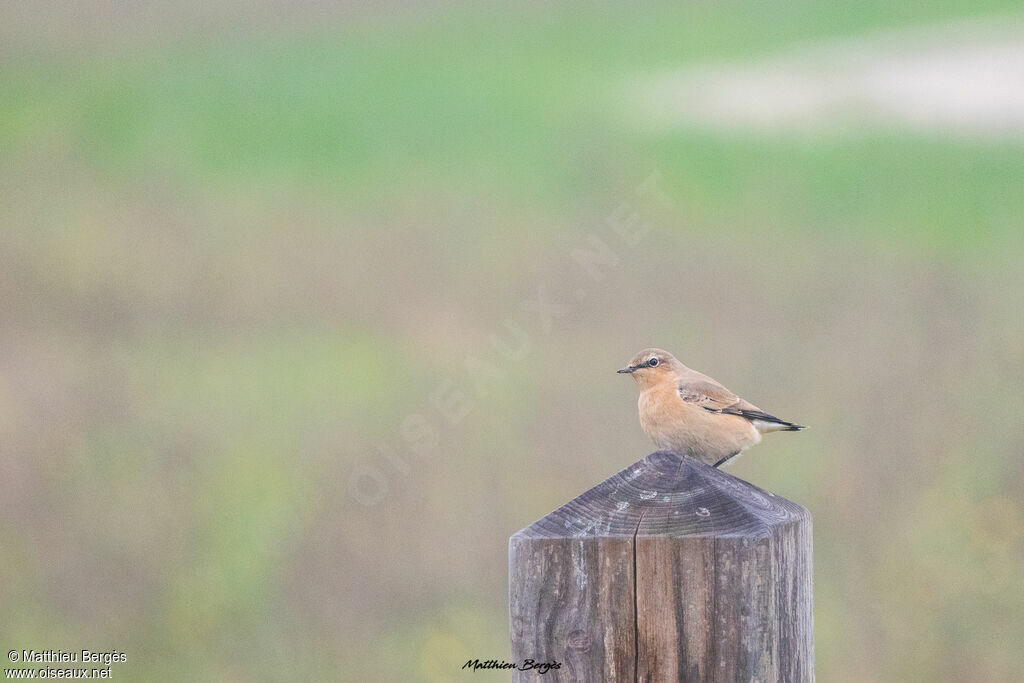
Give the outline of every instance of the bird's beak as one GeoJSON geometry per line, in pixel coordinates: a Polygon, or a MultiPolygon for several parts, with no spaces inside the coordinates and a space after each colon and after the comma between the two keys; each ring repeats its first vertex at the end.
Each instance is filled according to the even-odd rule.
{"type": "Polygon", "coordinates": [[[637,368],[633,366],[626,366],[616,371],[617,373],[622,374],[629,374],[634,372],[637,368]]]}

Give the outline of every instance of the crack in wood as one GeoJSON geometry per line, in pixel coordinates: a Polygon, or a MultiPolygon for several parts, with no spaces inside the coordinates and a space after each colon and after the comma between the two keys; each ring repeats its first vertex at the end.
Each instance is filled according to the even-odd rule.
{"type": "Polygon", "coordinates": [[[643,510],[641,514],[634,532],[632,541],[633,559],[633,614],[634,636],[634,683],[639,683],[639,634],[638,601],[637,566],[637,538],[638,532],[647,510],[643,510]]]}

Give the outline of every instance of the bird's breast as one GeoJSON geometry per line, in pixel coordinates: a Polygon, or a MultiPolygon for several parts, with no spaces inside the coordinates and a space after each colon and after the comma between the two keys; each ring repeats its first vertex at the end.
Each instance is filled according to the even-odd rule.
{"type": "Polygon", "coordinates": [[[660,448],[698,455],[710,462],[757,443],[760,439],[760,435],[750,422],[741,417],[722,414],[706,410],[702,407],[682,400],[679,396],[675,385],[667,388],[655,387],[642,391],[638,400],[639,417],[643,430],[660,448]]]}
{"type": "Polygon", "coordinates": [[[690,409],[694,407],[687,404],[680,399],[675,388],[671,386],[667,388],[661,387],[654,387],[641,392],[638,401],[639,416],[642,429],[657,442],[661,441],[660,436],[672,434],[688,424],[692,424],[698,416],[690,414],[690,409]]]}

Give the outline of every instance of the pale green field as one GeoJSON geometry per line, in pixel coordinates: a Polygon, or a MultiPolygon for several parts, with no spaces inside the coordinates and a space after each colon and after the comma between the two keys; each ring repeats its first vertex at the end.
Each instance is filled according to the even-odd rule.
{"type": "Polygon", "coordinates": [[[10,648],[120,649],[130,661],[113,672],[118,680],[455,680],[466,659],[507,657],[506,542],[511,534],[651,450],[635,418],[635,389],[613,371],[641,347],[659,344],[769,411],[813,429],[769,437],[731,472],[807,506],[814,516],[817,671],[819,681],[1015,680],[1024,668],[1024,464],[1023,375],[1024,148],[867,128],[831,138],[646,130],[629,116],[628,85],[650,74],[709,59],[754,60],[804,42],[1016,9],[1014,3],[722,3],[696,6],[587,4],[427,8],[289,15],[270,0],[249,11],[154,8],[124,18],[103,7],[0,9],[0,645],[10,648]],[[604,221],[625,201],[654,226],[637,247],[622,247],[604,221]],[[617,260],[594,281],[571,257],[594,233],[613,245],[617,260]],[[429,397],[448,379],[474,402],[465,418],[451,426],[429,397]],[[414,413],[438,430],[437,446],[423,457],[409,452],[399,426],[414,413]],[[387,488],[377,505],[365,506],[349,491],[361,466],[377,468],[387,488]],[[530,340],[522,360],[506,360],[491,344],[512,318],[530,340]],[[548,328],[527,305],[540,289],[564,311],[548,328]],[[633,190],[654,172],[674,205],[668,208],[633,190]],[[477,389],[466,358],[492,363],[500,375],[477,389]]]}

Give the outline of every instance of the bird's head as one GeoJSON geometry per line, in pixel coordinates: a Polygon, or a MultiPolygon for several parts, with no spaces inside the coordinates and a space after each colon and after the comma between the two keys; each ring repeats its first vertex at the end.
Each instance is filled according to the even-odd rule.
{"type": "Polygon", "coordinates": [[[656,348],[648,348],[635,355],[630,361],[628,365],[618,370],[617,373],[630,374],[639,385],[645,388],[677,370],[680,363],[669,352],[656,348]]]}

